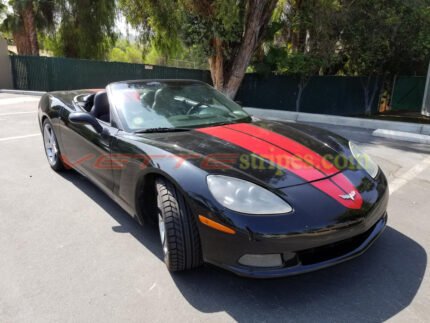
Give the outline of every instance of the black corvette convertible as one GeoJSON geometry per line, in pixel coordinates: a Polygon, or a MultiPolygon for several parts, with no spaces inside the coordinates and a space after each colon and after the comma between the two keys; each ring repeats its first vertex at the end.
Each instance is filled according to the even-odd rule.
{"type": "Polygon", "coordinates": [[[47,93],[41,98],[38,115],[49,165],[56,171],[72,168],[91,180],[141,224],[149,222],[158,223],[165,263],[171,272],[194,268],[205,262],[219,266],[240,275],[255,277],[277,277],[312,271],[345,261],[363,253],[384,230],[387,219],[388,188],[385,176],[376,164],[352,142],[328,131],[302,124],[262,120],[250,116],[237,104],[204,83],[187,80],[145,80],[112,83],[104,90],[85,90],[47,93]]]}

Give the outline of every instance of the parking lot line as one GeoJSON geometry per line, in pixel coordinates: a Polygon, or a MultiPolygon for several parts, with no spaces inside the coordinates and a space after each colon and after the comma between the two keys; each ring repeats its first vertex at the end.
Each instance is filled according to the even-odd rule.
{"type": "Polygon", "coordinates": [[[418,175],[429,167],[430,167],[430,157],[427,157],[421,162],[413,167],[402,175],[391,182],[389,186],[390,190],[390,194],[392,194],[399,189],[418,176],[418,175]]]}
{"type": "Polygon", "coordinates": [[[38,112],[36,111],[30,111],[26,112],[18,112],[4,113],[0,113],[0,117],[15,115],[26,114],[34,114],[38,112]]]}
{"type": "Polygon", "coordinates": [[[8,137],[4,138],[0,138],[0,142],[12,140],[22,139],[32,137],[40,136],[40,133],[36,133],[38,134],[34,134],[19,136],[8,137]]]}
{"type": "Polygon", "coordinates": [[[0,106],[2,105],[19,104],[17,103],[35,102],[40,100],[40,98],[38,97],[19,97],[17,98],[6,98],[0,99],[0,106]]]}

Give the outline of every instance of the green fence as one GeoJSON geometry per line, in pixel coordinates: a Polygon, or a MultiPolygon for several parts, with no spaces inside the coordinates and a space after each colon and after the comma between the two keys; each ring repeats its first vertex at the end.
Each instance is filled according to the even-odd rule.
{"type": "Polygon", "coordinates": [[[425,88],[426,81],[426,77],[402,76],[397,77],[394,85],[393,94],[391,101],[391,106],[392,110],[406,110],[416,112],[421,112],[425,88]]]}
{"type": "MultiPolygon", "coordinates": [[[[179,79],[195,79],[211,83],[210,71],[146,65],[74,59],[24,56],[11,56],[12,69],[15,89],[48,91],[106,87],[109,82],[134,79],[164,79],[168,78],[179,79]]],[[[368,78],[358,77],[328,76],[316,76],[311,79],[305,88],[303,93],[300,112],[304,112],[337,115],[359,115],[364,113],[365,101],[364,86],[368,78]]],[[[236,99],[242,102],[244,106],[294,111],[298,92],[297,81],[296,77],[270,75],[266,77],[255,74],[246,74],[236,99]]],[[[398,77],[395,85],[392,106],[394,110],[402,110],[421,111],[421,107],[425,84],[425,77],[398,77]]],[[[377,90],[372,107],[373,112],[377,112],[381,82],[377,79],[373,79],[373,85],[376,81],[377,90]]]]}
{"type": "Polygon", "coordinates": [[[66,90],[88,88],[99,88],[104,87],[108,84],[115,81],[135,79],[150,79],[154,78],[161,79],[176,79],[180,78],[189,79],[195,79],[210,83],[210,72],[205,70],[186,69],[137,64],[98,61],[63,58],[40,57],[24,56],[10,56],[11,60],[15,89],[27,90],[44,91],[66,90]]]}
{"type": "MultiPolygon", "coordinates": [[[[300,111],[302,112],[337,115],[359,115],[365,112],[365,102],[364,89],[363,85],[367,83],[367,78],[363,77],[325,76],[317,76],[310,79],[303,92],[300,111]]],[[[275,76],[271,75],[267,77],[260,76],[256,74],[247,74],[238,93],[237,99],[247,106],[270,109],[286,110],[291,111],[295,110],[298,87],[298,82],[297,78],[290,76],[275,76]]],[[[378,79],[374,79],[371,84],[370,89],[377,82],[376,94],[372,107],[373,112],[377,112],[380,89],[380,83],[378,79]]]]}

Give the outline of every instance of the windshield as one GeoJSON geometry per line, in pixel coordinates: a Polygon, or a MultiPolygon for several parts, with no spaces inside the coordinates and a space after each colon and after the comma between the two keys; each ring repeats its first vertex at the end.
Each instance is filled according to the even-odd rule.
{"type": "Polygon", "coordinates": [[[135,82],[124,82],[114,83],[108,86],[111,100],[117,110],[126,131],[135,131],[158,128],[192,128],[220,124],[241,122],[250,120],[250,116],[237,104],[206,84],[189,81],[137,81],[135,82]]]}

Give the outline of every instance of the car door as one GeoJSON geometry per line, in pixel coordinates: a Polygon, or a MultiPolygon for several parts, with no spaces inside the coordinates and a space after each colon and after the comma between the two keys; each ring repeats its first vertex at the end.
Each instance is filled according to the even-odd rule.
{"type": "Polygon", "coordinates": [[[98,133],[92,126],[84,124],[76,124],[69,121],[69,114],[76,111],[64,109],[61,119],[62,127],[61,134],[63,145],[63,151],[62,153],[65,163],[83,174],[104,190],[111,193],[113,189],[113,176],[111,164],[111,147],[113,139],[118,132],[118,129],[114,127],[108,122],[98,120],[100,124],[104,127],[103,133],[98,133]]]}

